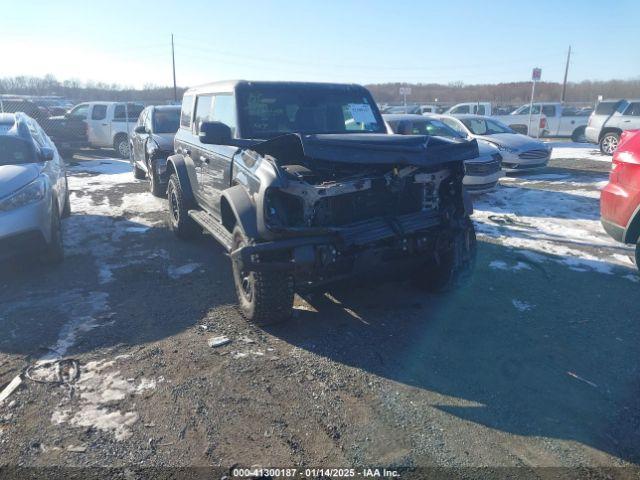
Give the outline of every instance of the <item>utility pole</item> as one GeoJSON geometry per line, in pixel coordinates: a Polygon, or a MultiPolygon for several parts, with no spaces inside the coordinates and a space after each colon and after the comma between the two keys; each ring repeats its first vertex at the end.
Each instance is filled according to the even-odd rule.
{"type": "Polygon", "coordinates": [[[173,75],[173,80],[174,98],[174,102],[178,103],[177,102],[177,88],[176,84],[175,63],[174,42],[173,34],[171,34],[172,59],[173,75]]]}
{"type": "Polygon", "coordinates": [[[567,81],[569,65],[570,61],[571,51],[571,46],[569,46],[566,63],[563,85],[561,99],[561,103],[564,103],[565,99],[567,81]]]}

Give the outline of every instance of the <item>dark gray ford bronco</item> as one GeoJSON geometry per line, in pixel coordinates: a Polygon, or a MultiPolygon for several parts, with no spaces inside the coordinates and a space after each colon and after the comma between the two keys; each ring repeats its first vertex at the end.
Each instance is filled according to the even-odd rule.
{"type": "Polygon", "coordinates": [[[175,137],[175,154],[167,159],[170,178],[167,190],[170,228],[182,239],[200,235],[203,229],[214,237],[230,254],[239,303],[244,316],[258,324],[274,323],[290,316],[295,291],[301,292],[357,274],[361,278],[385,278],[391,273],[414,274],[421,285],[430,290],[445,290],[470,271],[475,258],[475,232],[469,217],[473,207],[462,187],[463,161],[478,156],[476,141],[454,141],[439,137],[389,135],[371,94],[362,86],[337,84],[233,81],[210,84],[188,90],[184,95],[179,129],[175,137]]]}

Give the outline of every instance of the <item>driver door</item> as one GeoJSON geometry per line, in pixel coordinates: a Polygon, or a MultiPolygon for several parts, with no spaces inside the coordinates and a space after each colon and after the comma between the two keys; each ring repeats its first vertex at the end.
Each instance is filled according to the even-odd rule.
{"type": "Polygon", "coordinates": [[[110,138],[111,127],[110,122],[107,121],[107,105],[98,103],[91,106],[88,117],[88,138],[90,143],[97,146],[105,144],[105,139],[110,138]]]}

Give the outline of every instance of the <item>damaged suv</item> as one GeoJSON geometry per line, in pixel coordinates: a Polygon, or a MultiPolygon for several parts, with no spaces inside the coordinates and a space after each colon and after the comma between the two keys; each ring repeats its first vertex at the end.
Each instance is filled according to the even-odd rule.
{"type": "Polygon", "coordinates": [[[190,89],[184,94],[179,129],[175,137],[175,155],[168,157],[169,184],[167,190],[170,228],[181,238],[191,238],[206,230],[231,254],[234,283],[243,315],[260,326],[279,321],[290,316],[295,291],[301,292],[355,275],[387,277],[391,272],[413,273],[422,287],[436,291],[446,289],[470,272],[475,259],[476,242],[470,200],[462,189],[463,161],[478,157],[477,141],[455,142],[441,137],[417,135],[389,135],[371,94],[362,86],[314,83],[232,81],[215,83],[190,89]]]}

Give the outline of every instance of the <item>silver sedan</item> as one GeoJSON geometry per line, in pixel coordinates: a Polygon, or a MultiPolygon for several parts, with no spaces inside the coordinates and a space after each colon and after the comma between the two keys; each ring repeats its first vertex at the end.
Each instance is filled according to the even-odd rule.
{"type": "Polygon", "coordinates": [[[469,138],[474,138],[497,147],[502,156],[502,167],[508,172],[513,172],[546,167],[551,156],[552,150],[546,143],[516,132],[509,127],[498,121],[488,117],[476,115],[460,115],[454,116],[440,115],[441,121],[469,138]]]}
{"type": "Polygon", "coordinates": [[[63,248],[61,218],[69,214],[69,198],[64,161],[60,157],[55,146],[40,127],[35,120],[22,113],[0,114],[0,259],[22,254],[39,253],[47,263],[57,263],[63,259],[63,248]]]}

